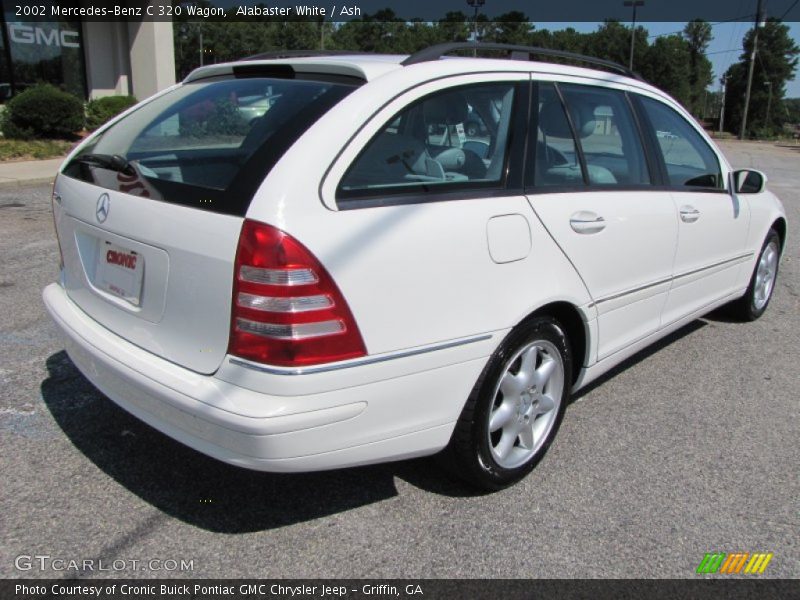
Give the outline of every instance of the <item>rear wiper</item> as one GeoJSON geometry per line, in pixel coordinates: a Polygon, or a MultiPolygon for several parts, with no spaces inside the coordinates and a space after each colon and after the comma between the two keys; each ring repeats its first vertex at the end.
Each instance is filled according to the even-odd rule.
{"type": "Polygon", "coordinates": [[[117,154],[112,155],[87,153],[76,157],[72,160],[76,162],[94,164],[103,168],[131,175],[135,174],[135,170],[129,161],[123,157],[117,154]]]}

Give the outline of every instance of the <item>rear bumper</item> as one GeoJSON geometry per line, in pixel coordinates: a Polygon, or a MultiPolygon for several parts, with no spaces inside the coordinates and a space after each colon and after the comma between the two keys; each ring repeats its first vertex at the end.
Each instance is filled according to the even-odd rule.
{"type": "Polygon", "coordinates": [[[79,370],[104,394],[127,411],[167,435],[199,451],[230,464],[258,470],[280,472],[321,470],[401,459],[435,453],[447,444],[463,404],[496,342],[492,338],[473,344],[445,349],[421,356],[400,357],[377,364],[365,364],[334,372],[292,376],[264,373],[231,363],[227,358],[216,375],[201,375],[160,358],[128,342],[96,323],[73,303],[59,284],[51,284],[42,292],[45,306],[64,335],[67,353],[79,370]]]}

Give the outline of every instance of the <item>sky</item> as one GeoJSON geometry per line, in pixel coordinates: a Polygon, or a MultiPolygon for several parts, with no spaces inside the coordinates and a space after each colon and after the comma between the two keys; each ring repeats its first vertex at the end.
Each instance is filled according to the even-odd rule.
{"type": "MultiPolygon", "coordinates": [[[[712,32],[714,37],[708,47],[707,55],[713,66],[714,72],[714,83],[711,89],[720,89],[719,79],[733,62],[737,62],[742,52],[741,48],[744,35],[752,26],[752,22],[731,22],[712,25],[712,32]]],[[[676,22],[643,22],[639,24],[649,31],[651,44],[655,36],[668,34],[682,31],[686,23],[676,22]]],[[[557,30],[572,27],[578,31],[584,33],[595,31],[599,23],[587,23],[583,22],[571,23],[535,22],[536,29],[544,29],[557,30]]],[[[786,98],[800,97],[800,68],[795,71],[795,79],[787,83],[786,90],[786,98]]],[[[789,34],[800,46],[800,22],[787,22],[789,29],[789,34]]],[[[634,58],[634,69],[636,68],[634,58]]]]}

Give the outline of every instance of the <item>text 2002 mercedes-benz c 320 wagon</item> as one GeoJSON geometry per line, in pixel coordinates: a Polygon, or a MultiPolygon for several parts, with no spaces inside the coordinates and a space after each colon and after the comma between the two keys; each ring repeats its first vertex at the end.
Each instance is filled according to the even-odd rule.
{"type": "Polygon", "coordinates": [[[46,306],[65,336],[70,359],[99,390],[140,419],[190,447],[234,465],[265,471],[321,470],[433,454],[443,450],[459,475],[485,488],[498,489],[526,475],[544,454],[558,429],[569,394],[655,340],[724,303],[746,320],[762,315],[772,294],[786,233],[785,212],[758,171],[733,171],[722,154],[678,103],[616,64],[575,56],[606,71],[531,61],[532,56],[563,55],[535,48],[487,46],[501,58],[444,57],[473,44],[431,47],[409,57],[358,55],[265,57],[199,68],[180,84],[140,104],[86,140],[68,157],[55,183],[53,207],[63,263],[60,280],[43,291],[46,306]]]}

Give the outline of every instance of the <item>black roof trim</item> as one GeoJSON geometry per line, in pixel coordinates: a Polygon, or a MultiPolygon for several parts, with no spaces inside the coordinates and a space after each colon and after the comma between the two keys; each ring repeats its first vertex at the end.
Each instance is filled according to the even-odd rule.
{"type": "Polygon", "coordinates": [[[493,43],[456,42],[435,45],[421,50],[411,55],[400,64],[404,66],[439,60],[443,56],[457,50],[499,50],[506,51],[509,58],[520,60],[534,60],[538,57],[550,57],[567,59],[603,67],[607,69],[641,81],[645,81],[640,75],[628,68],[612,61],[566,51],[530,46],[493,43]]]}

